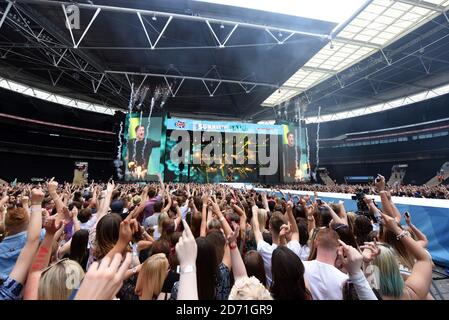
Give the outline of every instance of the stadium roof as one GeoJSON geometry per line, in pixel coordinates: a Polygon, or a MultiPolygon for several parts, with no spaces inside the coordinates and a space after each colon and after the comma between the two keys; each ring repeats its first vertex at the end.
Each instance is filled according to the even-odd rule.
{"type": "MultiPolygon", "coordinates": [[[[208,117],[219,116],[258,120],[273,120],[273,111],[283,109],[291,114],[299,112],[311,122],[330,120],[380,111],[445,93],[449,79],[449,43],[446,39],[449,20],[446,14],[449,0],[367,0],[356,10],[359,0],[351,0],[351,12],[338,12],[320,4],[329,0],[314,1],[324,9],[317,15],[291,10],[288,15],[268,11],[282,12],[282,5],[290,0],[279,1],[276,10],[267,7],[267,1],[257,1],[259,10],[216,4],[221,0],[197,1],[142,1],[106,0],[70,2],[41,0],[17,0],[0,3],[0,82],[4,88],[15,84],[23,86],[19,91],[44,98],[47,93],[53,100],[73,106],[111,114],[113,109],[127,109],[131,85],[155,87],[170,85],[171,96],[166,105],[167,110],[174,113],[208,117]],[[65,22],[74,16],[72,10],[80,10],[80,29],[68,29],[65,22]]],[[[256,2],[238,1],[243,6],[256,2]]]]}

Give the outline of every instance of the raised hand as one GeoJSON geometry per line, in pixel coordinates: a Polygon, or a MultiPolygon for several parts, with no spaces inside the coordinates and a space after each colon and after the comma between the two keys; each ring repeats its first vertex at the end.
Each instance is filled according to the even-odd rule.
{"type": "Polygon", "coordinates": [[[127,253],[124,261],[122,263],[122,254],[117,253],[112,260],[108,257],[106,257],[101,260],[101,264],[94,261],[86,274],[75,298],[75,300],[112,300],[115,296],[122,286],[125,278],[125,274],[131,264],[132,258],[130,253],[127,253]]]}
{"type": "Polygon", "coordinates": [[[407,225],[410,226],[412,225],[411,216],[409,212],[406,212],[404,215],[405,220],[407,225]]]}
{"type": "Polygon", "coordinates": [[[362,250],[363,261],[366,263],[369,263],[374,260],[374,258],[378,256],[380,253],[380,249],[378,245],[376,240],[373,241],[375,242],[367,242],[362,246],[360,246],[360,250],[362,250]]]}
{"type": "Polygon", "coordinates": [[[388,230],[393,232],[396,233],[401,230],[399,227],[397,222],[396,219],[390,216],[383,213],[381,213],[383,224],[383,226],[387,228],[388,230]]]}
{"type": "Polygon", "coordinates": [[[73,208],[71,213],[71,210],[70,212],[67,206],[64,206],[62,210],[62,213],[65,219],[70,220],[68,219],[73,219],[73,212],[74,210],[78,211],[75,205],[73,208]]]}
{"type": "Polygon", "coordinates": [[[283,225],[282,225],[280,230],[279,237],[287,237],[291,232],[290,224],[285,224],[283,225]]]}
{"type": "Polygon", "coordinates": [[[365,195],[363,198],[364,203],[369,207],[372,202],[372,198],[371,200],[368,196],[365,195]]]}
{"type": "Polygon", "coordinates": [[[70,213],[70,217],[74,220],[76,220],[78,218],[78,214],[79,212],[77,207],[75,206],[73,206],[72,211],[70,213]]]}
{"type": "Polygon", "coordinates": [[[47,188],[49,193],[52,194],[56,193],[58,186],[58,182],[56,181],[54,181],[54,177],[52,178],[51,178],[49,182],[47,184],[47,188]]]}
{"type": "Polygon", "coordinates": [[[182,235],[176,245],[176,253],[181,267],[189,265],[195,266],[196,262],[197,254],[197,245],[195,239],[187,222],[183,219],[182,221],[184,228],[182,235]]]}
{"type": "Polygon", "coordinates": [[[207,192],[205,192],[204,194],[203,192],[202,201],[204,206],[208,206],[207,205],[209,201],[209,196],[207,192]]]}
{"type": "Polygon", "coordinates": [[[136,219],[131,219],[133,220],[125,220],[120,223],[119,237],[119,241],[123,244],[127,244],[132,240],[132,236],[135,231],[135,225],[136,219]]]}
{"type": "Polygon", "coordinates": [[[217,202],[211,199],[209,203],[211,205],[212,209],[213,212],[216,213],[221,212],[220,208],[217,202]]]}
{"type": "Polygon", "coordinates": [[[379,192],[380,191],[384,191],[385,189],[385,177],[379,174],[378,174],[376,179],[375,180],[375,185],[379,192]]]}
{"type": "Polygon", "coordinates": [[[41,189],[34,188],[31,192],[31,204],[34,205],[41,205],[42,202],[45,196],[45,195],[41,189]]]}
{"type": "Polygon", "coordinates": [[[234,230],[227,238],[227,242],[228,244],[232,243],[236,243],[238,238],[240,229],[239,225],[234,222],[233,223],[234,230]]]}
{"type": "Polygon", "coordinates": [[[112,179],[111,181],[107,183],[107,192],[112,192],[114,190],[115,186],[114,182],[112,179]]]}
{"type": "Polygon", "coordinates": [[[56,217],[50,217],[46,218],[43,225],[46,231],[46,233],[53,235],[64,225],[63,221],[59,221],[59,222],[56,221],[56,217]]]}
{"type": "Polygon", "coordinates": [[[27,206],[29,201],[29,197],[25,195],[20,198],[20,203],[21,201],[22,206],[27,206]]]}
{"type": "Polygon", "coordinates": [[[291,212],[293,209],[293,203],[290,199],[287,203],[287,205],[286,210],[291,212]]]}
{"type": "Polygon", "coordinates": [[[341,259],[343,266],[348,272],[351,275],[356,274],[359,272],[361,272],[361,268],[363,259],[362,255],[358,250],[353,247],[349,245],[346,245],[343,241],[339,240],[339,244],[340,242],[341,246],[339,249],[339,258],[341,259]]]}

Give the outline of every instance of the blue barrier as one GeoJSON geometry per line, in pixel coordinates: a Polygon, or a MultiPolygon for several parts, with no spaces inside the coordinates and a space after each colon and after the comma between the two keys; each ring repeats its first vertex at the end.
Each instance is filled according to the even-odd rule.
{"type": "MultiPolygon", "coordinates": [[[[392,199],[398,209],[402,214],[406,211],[411,212],[412,223],[425,234],[429,242],[427,248],[431,255],[435,263],[444,266],[449,267],[449,200],[412,198],[394,197],[392,199]]],[[[334,202],[343,201],[347,211],[357,211],[357,202],[351,199],[352,194],[328,193],[319,192],[318,195],[321,199],[327,202],[334,202]]],[[[280,190],[286,195],[289,193],[293,195],[313,195],[313,192],[306,191],[280,190]]],[[[381,207],[379,196],[371,196],[375,201],[381,207]]],[[[253,188],[259,191],[273,192],[271,189],[253,188]]],[[[246,186],[238,185],[237,188],[252,188],[252,186],[246,186]]],[[[404,216],[401,222],[405,226],[404,216]]],[[[279,197],[280,193],[276,192],[279,197]]]]}

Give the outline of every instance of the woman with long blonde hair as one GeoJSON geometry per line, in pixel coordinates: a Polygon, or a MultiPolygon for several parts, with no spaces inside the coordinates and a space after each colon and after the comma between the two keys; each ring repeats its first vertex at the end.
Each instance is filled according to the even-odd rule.
{"type": "Polygon", "coordinates": [[[426,299],[429,293],[432,280],[432,265],[431,258],[418,242],[412,239],[408,233],[400,228],[394,218],[382,213],[384,227],[390,232],[395,235],[397,241],[400,241],[408,252],[414,257],[415,262],[409,275],[405,281],[400,272],[400,267],[394,250],[387,244],[382,245],[378,248],[374,245],[363,246],[364,251],[363,254],[367,261],[372,261],[374,267],[376,284],[380,294],[384,300],[422,300],[426,299]]]}
{"type": "Polygon", "coordinates": [[[78,288],[85,275],[84,271],[80,265],[75,261],[67,259],[62,259],[42,272],[39,281],[37,300],[67,300],[73,292],[73,290],[78,288]]]}
{"type": "Polygon", "coordinates": [[[147,259],[142,265],[141,271],[139,273],[135,290],[136,294],[138,295],[140,300],[156,300],[160,294],[165,280],[168,274],[169,270],[169,263],[164,253],[160,253],[152,256],[147,259]]]}

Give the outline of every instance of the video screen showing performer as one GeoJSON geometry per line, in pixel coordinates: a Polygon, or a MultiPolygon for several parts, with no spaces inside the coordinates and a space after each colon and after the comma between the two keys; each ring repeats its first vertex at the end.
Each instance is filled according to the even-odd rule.
{"type": "Polygon", "coordinates": [[[159,117],[152,117],[150,121],[147,117],[136,114],[128,117],[128,125],[127,144],[124,157],[126,164],[126,171],[125,180],[153,180],[152,177],[156,180],[156,176],[160,168],[162,119],[159,117]]]}
{"type": "Polygon", "coordinates": [[[306,181],[310,179],[307,150],[307,138],[305,129],[301,128],[296,124],[292,125],[283,125],[283,139],[282,148],[283,170],[283,181],[288,183],[291,182],[295,182],[306,181]]]}
{"type": "Polygon", "coordinates": [[[145,133],[145,127],[142,125],[138,125],[140,126],[135,127],[136,138],[128,141],[128,159],[133,162],[134,162],[136,166],[141,166],[145,168],[147,167],[149,158],[151,153],[155,147],[160,147],[160,141],[153,140],[150,138],[146,138],[145,133]]]}

